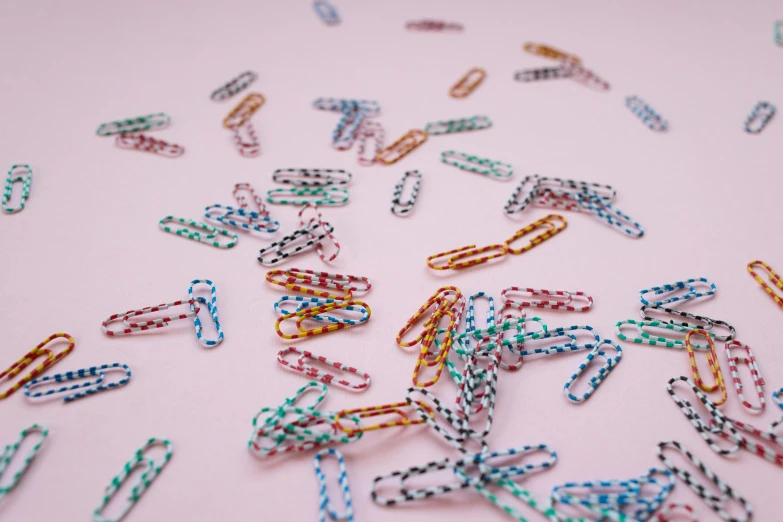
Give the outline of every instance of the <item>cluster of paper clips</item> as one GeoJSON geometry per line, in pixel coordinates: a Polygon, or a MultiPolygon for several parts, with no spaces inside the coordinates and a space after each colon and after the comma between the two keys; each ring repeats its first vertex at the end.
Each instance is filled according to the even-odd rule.
{"type": "Polygon", "coordinates": [[[341,113],[341,117],[332,133],[332,146],[338,150],[349,150],[357,142],[357,160],[360,165],[367,166],[374,164],[379,153],[383,149],[384,133],[382,125],[374,118],[381,112],[380,104],[374,100],[323,98],[318,98],[313,103],[313,108],[341,113]],[[374,143],[374,151],[368,156],[366,152],[367,143],[371,138],[374,143]]]}
{"type": "Polygon", "coordinates": [[[333,233],[335,228],[329,223],[325,221],[318,206],[311,203],[306,203],[299,212],[299,228],[286,236],[264,248],[260,249],[258,259],[261,264],[268,265],[274,265],[291,257],[313,249],[324,262],[328,263],[336,259],[340,250],[340,245],[333,233]],[[323,246],[326,239],[332,244],[333,252],[327,256],[323,246]],[[313,216],[308,218],[306,214],[308,209],[313,216]]]}
{"type": "Polygon", "coordinates": [[[188,287],[188,299],[137,309],[132,309],[124,312],[113,314],[103,321],[101,327],[103,333],[110,337],[124,336],[167,327],[174,321],[192,318],[197,340],[204,348],[214,348],[224,340],[224,334],[218,316],[216,297],[216,288],[213,282],[207,279],[194,279],[188,287]],[[201,304],[205,307],[212,319],[216,335],[213,339],[206,338],[203,334],[203,324],[198,315],[201,304]],[[159,313],[178,306],[187,306],[188,310],[178,315],[171,315],[169,311],[162,318],[159,313]],[[206,285],[209,289],[209,297],[195,295],[194,289],[198,285],[206,285]],[[122,325],[115,327],[110,326],[115,322],[122,320],[122,325]],[[153,314],[151,318],[143,317],[153,314]],[[140,321],[140,317],[146,319],[140,321]]]}
{"type": "Polygon", "coordinates": [[[515,73],[514,79],[521,82],[528,82],[540,80],[567,78],[572,79],[589,87],[601,91],[606,91],[610,89],[609,83],[600,78],[592,71],[582,66],[581,59],[574,55],[559,50],[547,45],[529,42],[523,45],[523,50],[529,53],[559,62],[559,66],[520,70],[515,73]]]}
{"type": "Polygon", "coordinates": [[[502,243],[494,244],[482,247],[471,245],[431,255],[427,258],[426,263],[431,269],[438,270],[461,269],[482,264],[494,259],[501,258],[509,254],[514,255],[520,255],[532,249],[566,229],[567,223],[564,217],[558,214],[550,214],[520,229],[502,243]],[[542,230],[524,245],[518,248],[512,248],[513,243],[537,230],[542,230]]]}
{"type": "Polygon", "coordinates": [[[591,214],[629,237],[636,238],[643,236],[644,230],[640,224],[618,209],[612,204],[617,192],[612,186],[574,180],[534,175],[524,177],[514,190],[504,207],[504,212],[509,216],[523,211],[531,204],[548,209],[572,211],[591,214]]]}
{"type": "Polygon", "coordinates": [[[274,204],[299,206],[309,204],[323,206],[338,206],[345,205],[349,199],[349,192],[345,187],[352,181],[352,174],[342,169],[325,169],[299,168],[297,169],[279,169],[274,171],[272,179],[278,183],[291,186],[291,188],[275,188],[267,191],[267,202],[274,204]]]}
{"type": "Polygon", "coordinates": [[[3,191],[2,199],[0,205],[6,214],[11,214],[19,212],[24,209],[26,202],[29,197],[32,178],[32,170],[30,166],[25,164],[17,164],[12,166],[8,172],[3,191]],[[12,206],[11,202],[13,198],[13,187],[17,182],[21,184],[21,192],[17,203],[12,206]]]}
{"type": "MultiPolygon", "coordinates": [[[[275,324],[275,330],[281,338],[289,340],[301,339],[364,324],[370,319],[371,311],[368,304],[354,299],[354,293],[366,294],[372,287],[369,279],[365,277],[291,268],[287,270],[271,270],[266,275],[266,280],[271,284],[284,287],[290,291],[305,294],[305,296],[287,295],[281,297],[274,304],[274,310],[279,316],[275,324]],[[296,322],[297,331],[290,333],[284,332],[281,326],[284,321],[296,322]],[[309,320],[323,325],[308,329],[303,323],[309,320]],[[294,310],[289,307],[295,305],[294,310]]],[[[323,374],[318,369],[305,364],[305,359],[314,358],[347,372],[359,374],[366,380],[361,384],[343,386],[357,390],[365,389],[369,384],[369,375],[336,362],[327,360],[311,353],[294,350],[282,350],[278,356],[278,361],[283,365],[324,382],[333,382],[334,377],[330,374],[323,374]],[[300,355],[297,365],[290,367],[291,363],[283,359],[283,355],[294,352],[300,355]]]]}
{"type": "Polygon", "coordinates": [[[115,145],[120,148],[148,152],[166,157],[180,157],[185,151],[182,146],[153,138],[146,135],[142,131],[158,130],[168,127],[171,122],[170,116],[164,113],[157,113],[144,116],[108,122],[100,125],[96,132],[100,136],[107,136],[116,135],[115,145]]]}
{"type": "MultiPolygon", "coordinates": [[[[223,126],[231,131],[234,144],[240,155],[244,157],[257,157],[260,153],[260,143],[254,127],[251,122],[251,117],[265,102],[265,97],[259,93],[249,93],[228,113],[223,122],[223,126]]],[[[212,93],[211,97],[212,101],[223,101],[232,97],[245,89],[257,79],[258,75],[252,71],[245,71],[227,82],[212,93]]]]}

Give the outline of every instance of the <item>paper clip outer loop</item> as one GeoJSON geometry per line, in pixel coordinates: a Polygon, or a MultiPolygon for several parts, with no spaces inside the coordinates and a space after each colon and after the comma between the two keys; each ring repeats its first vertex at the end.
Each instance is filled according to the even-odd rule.
{"type": "Polygon", "coordinates": [[[119,474],[113,478],[108,487],[100,504],[93,513],[93,522],[118,522],[124,518],[150,486],[154,480],[161,472],[171,458],[173,451],[171,443],[166,440],[151,438],[134,455],[119,474]],[[134,470],[140,466],[146,468],[131,490],[128,502],[117,517],[113,519],[106,518],[101,513],[128,479],[134,470]],[[144,452],[156,445],[164,446],[166,452],[162,462],[157,463],[148,457],[144,456],[144,452]]]}
{"type": "Polygon", "coordinates": [[[365,302],[350,300],[346,301],[336,302],[314,307],[309,307],[278,318],[275,324],[275,329],[277,333],[281,338],[291,340],[309,337],[357,325],[365,324],[371,315],[371,311],[369,307],[365,302]],[[367,312],[367,320],[355,324],[343,323],[334,323],[308,330],[300,326],[304,320],[325,312],[346,308],[357,305],[364,308],[367,312]],[[292,334],[286,334],[281,330],[280,325],[284,320],[295,318],[299,332],[292,334]]]}
{"type": "Polygon", "coordinates": [[[167,127],[171,121],[171,117],[164,113],[157,113],[149,115],[104,123],[100,125],[96,132],[100,136],[107,136],[122,133],[145,131],[152,129],[159,129],[167,127]]]}
{"type": "Polygon", "coordinates": [[[564,392],[567,398],[573,402],[577,403],[581,403],[589,399],[598,387],[614,368],[619,364],[622,354],[622,349],[610,340],[604,338],[588,355],[586,359],[578,368],[564,385],[564,392]],[[574,395],[571,391],[571,387],[584,370],[592,361],[597,356],[603,357],[605,362],[595,375],[590,378],[588,383],[589,387],[587,391],[580,396],[574,395]],[[615,357],[610,357],[602,348],[605,344],[616,351],[615,357]]]}
{"type": "Polygon", "coordinates": [[[688,331],[685,340],[685,346],[689,356],[691,364],[692,374],[694,381],[700,389],[706,392],[711,392],[720,389],[721,395],[721,399],[715,402],[716,407],[721,405],[727,400],[727,392],[712,338],[707,331],[700,329],[688,331]],[[709,347],[709,351],[706,355],[715,383],[711,385],[706,385],[700,375],[696,360],[694,351],[690,339],[694,335],[703,335],[707,340],[709,347]]]}
{"type": "MultiPolygon", "coordinates": [[[[393,427],[402,426],[418,425],[426,422],[424,418],[419,417],[415,419],[411,419],[400,409],[405,408],[410,408],[410,403],[405,402],[392,403],[383,405],[357,408],[337,412],[335,416],[335,426],[342,431],[350,436],[359,433],[393,427]],[[390,414],[398,414],[401,419],[393,421],[389,421],[367,426],[359,424],[357,428],[349,428],[343,425],[339,420],[343,417],[354,414],[361,419],[390,414]]],[[[430,416],[434,418],[434,413],[428,405],[422,403],[422,407],[430,412],[430,416]]]]}
{"type": "Polygon", "coordinates": [[[414,129],[407,133],[390,145],[378,152],[376,156],[376,161],[388,165],[393,164],[400,160],[426,141],[428,136],[424,130],[414,129]]]}
{"type": "Polygon", "coordinates": [[[4,371],[0,373],[0,383],[5,379],[9,380],[17,375],[39,357],[46,356],[45,360],[5,391],[0,392],[0,400],[5,399],[11,395],[73,351],[75,346],[75,340],[70,334],[59,332],[49,336],[19,360],[4,371]],[[44,347],[49,343],[58,338],[64,338],[69,344],[63,349],[55,354],[52,349],[44,347]]]}
{"type": "Polygon", "coordinates": [[[509,254],[518,255],[528,251],[547,240],[563,231],[567,226],[567,222],[564,217],[558,214],[550,214],[519,230],[504,242],[509,254]],[[548,230],[532,238],[527,245],[516,249],[511,248],[511,243],[523,237],[533,231],[544,226],[548,226],[548,230]],[[556,219],[560,221],[560,226],[555,223],[556,219]]]}
{"type": "Polygon", "coordinates": [[[227,115],[223,122],[224,128],[231,129],[244,125],[250,118],[265,102],[265,97],[259,93],[250,93],[227,115]]]}
{"type": "Polygon", "coordinates": [[[45,425],[34,424],[21,431],[17,440],[13,443],[5,446],[4,450],[0,454],[0,478],[1,480],[11,461],[17,453],[24,440],[32,433],[40,433],[40,438],[30,450],[24,458],[22,465],[18,467],[10,481],[5,481],[6,485],[0,488],[0,500],[12,491],[17,486],[37,455],[49,434],[49,430],[45,425]]]}
{"type": "Polygon", "coordinates": [[[753,108],[751,112],[746,119],[744,123],[744,129],[747,133],[754,134],[760,133],[767,125],[776,112],[776,107],[769,102],[763,101],[759,101],[753,108]],[[758,125],[754,128],[750,126],[754,121],[758,121],[758,125]]]}
{"type": "Polygon", "coordinates": [[[761,375],[753,353],[748,345],[744,345],[737,340],[733,340],[724,344],[724,348],[737,395],[742,405],[747,409],[755,413],[760,413],[764,411],[766,404],[763,388],[765,381],[761,375]],[[758,405],[753,405],[743,396],[743,386],[737,366],[740,362],[744,362],[748,366],[759,401],[758,405]],[[731,351],[732,348],[744,348],[748,357],[732,356],[731,351]]]}
{"type": "Polygon", "coordinates": [[[210,96],[211,100],[216,101],[222,101],[232,97],[246,88],[255,81],[257,80],[258,76],[255,72],[249,70],[243,72],[225,84],[214,91],[210,96]]]}
{"type": "Polygon", "coordinates": [[[445,286],[440,288],[429,298],[425,302],[413,315],[400,330],[396,337],[397,344],[402,347],[411,347],[415,346],[424,340],[431,332],[434,329],[438,319],[435,315],[443,308],[448,309],[457,304],[459,300],[463,298],[463,294],[459,288],[452,286],[445,286]],[[422,316],[434,305],[434,309],[429,319],[425,322],[419,335],[411,341],[403,341],[403,337],[422,316]],[[453,294],[454,298],[446,303],[442,294],[453,294]]]}
{"type": "Polygon", "coordinates": [[[783,289],[783,281],[779,275],[771,266],[764,262],[759,260],[754,260],[749,263],[747,267],[748,271],[780,308],[783,309],[783,296],[775,292],[754,270],[757,265],[765,269],[769,274],[769,279],[774,285],[780,289],[783,289]]]}
{"type": "Polygon", "coordinates": [[[486,76],[486,72],[484,69],[476,67],[471,69],[452,86],[449,91],[449,95],[454,98],[464,98],[471,94],[482,83],[486,76]]]}
{"type": "Polygon", "coordinates": [[[131,377],[131,370],[129,366],[121,363],[113,363],[57,374],[46,376],[32,380],[24,386],[24,395],[31,399],[65,393],[63,401],[67,403],[105,391],[121,387],[128,383],[131,377]],[[63,383],[84,378],[89,376],[98,376],[96,380],[49,390],[44,392],[31,393],[31,389],[38,385],[42,385],[52,382],[63,383]],[[104,370],[121,370],[125,371],[125,377],[115,382],[104,384],[105,376],[104,370]]]}
{"type": "Polygon", "coordinates": [[[344,520],[350,522],[354,522],[354,516],[352,500],[350,492],[344,458],[341,452],[333,448],[327,448],[319,451],[314,457],[314,463],[315,471],[319,484],[319,522],[326,522],[326,512],[333,521],[344,520]],[[337,461],[339,468],[338,483],[342,492],[345,506],[345,511],[338,514],[334,509],[327,491],[326,476],[321,467],[321,462],[324,458],[330,456],[334,457],[337,461]]]}
{"type": "Polygon", "coordinates": [[[207,348],[211,348],[220,344],[224,338],[224,333],[219,321],[216,299],[216,288],[213,282],[207,279],[196,279],[190,282],[188,289],[188,294],[191,310],[194,314],[194,326],[197,338],[200,344],[207,348]],[[203,325],[198,315],[198,309],[194,302],[199,302],[205,305],[211,317],[217,333],[216,339],[212,340],[204,338],[202,334],[203,325]],[[206,297],[193,297],[193,289],[198,284],[207,284],[210,288],[210,297],[208,301],[206,297]]]}
{"type": "Polygon", "coordinates": [[[3,192],[1,205],[4,212],[8,214],[17,213],[24,209],[26,201],[29,197],[32,177],[32,170],[30,166],[26,164],[16,164],[12,166],[8,172],[3,192]],[[9,206],[13,190],[13,186],[15,182],[22,182],[20,201],[14,208],[9,206]]]}
{"type": "Polygon", "coordinates": [[[305,350],[301,350],[293,346],[281,349],[276,356],[279,364],[293,371],[302,373],[307,377],[328,384],[333,384],[344,389],[352,391],[364,391],[370,386],[371,380],[370,375],[355,368],[336,361],[334,361],[305,350]],[[315,359],[344,372],[352,373],[362,378],[362,381],[358,383],[352,383],[345,379],[338,379],[335,375],[324,372],[316,368],[305,363],[307,359],[315,359]],[[289,353],[294,353],[299,355],[296,365],[292,364],[285,359],[285,355],[289,353]]]}

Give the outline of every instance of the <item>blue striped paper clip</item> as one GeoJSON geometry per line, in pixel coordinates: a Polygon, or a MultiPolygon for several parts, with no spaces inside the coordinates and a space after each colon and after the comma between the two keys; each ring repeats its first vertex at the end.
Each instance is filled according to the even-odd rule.
{"type": "Polygon", "coordinates": [[[278,230],[281,225],[278,221],[266,216],[262,216],[260,213],[241,208],[237,208],[219,204],[215,204],[205,207],[205,218],[209,221],[246,232],[253,232],[272,233],[278,230]]]}
{"type": "Polygon", "coordinates": [[[354,522],[354,516],[352,500],[346,471],[344,457],[340,451],[332,448],[327,448],[318,452],[314,457],[314,463],[315,471],[319,484],[319,522],[325,522],[327,512],[332,521],[346,520],[349,522],[354,522]],[[321,467],[321,463],[323,457],[333,456],[337,461],[339,468],[338,483],[343,495],[345,506],[345,511],[339,514],[335,511],[327,491],[326,476],[321,467]]]}
{"type": "Polygon", "coordinates": [[[333,147],[339,150],[345,150],[350,149],[357,136],[357,132],[362,122],[367,114],[356,101],[342,101],[342,116],[332,134],[333,147]]]}
{"type": "Polygon", "coordinates": [[[585,361],[579,365],[578,369],[573,374],[564,385],[564,392],[567,398],[573,402],[577,403],[581,403],[589,399],[596,390],[614,368],[619,364],[622,354],[622,349],[610,340],[604,339],[601,343],[596,346],[588,355],[585,361]],[[592,376],[589,378],[587,391],[580,395],[572,394],[571,387],[585,369],[593,360],[597,356],[602,357],[605,361],[601,368],[592,376]],[[605,345],[614,350],[615,354],[612,358],[605,349],[602,349],[605,345]]]}
{"type": "Polygon", "coordinates": [[[325,0],[315,0],[313,3],[313,8],[323,22],[327,25],[336,25],[340,23],[340,17],[335,7],[325,0]]]}
{"type": "Polygon", "coordinates": [[[128,383],[131,377],[131,370],[129,366],[121,363],[113,363],[52,375],[34,379],[24,386],[24,395],[31,399],[48,398],[62,398],[65,403],[71,402],[86,397],[91,396],[103,391],[119,388],[128,383]],[[89,377],[98,377],[95,379],[37,392],[30,392],[34,387],[57,383],[67,383],[89,377]],[[105,383],[106,378],[105,373],[113,371],[123,371],[125,375],[120,381],[105,383]]]}
{"type": "Polygon", "coordinates": [[[2,480],[4,473],[8,468],[9,464],[16,454],[24,441],[32,433],[40,432],[40,440],[38,440],[25,457],[21,465],[17,467],[12,477],[4,486],[0,487],[0,500],[12,491],[21,480],[27,470],[32,463],[46,438],[47,438],[49,431],[47,427],[39,424],[34,424],[21,431],[18,439],[13,443],[5,446],[4,450],[0,454],[0,480],[2,480]]]}
{"type": "Polygon", "coordinates": [[[668,128],[668,122],[649,105],[636,95],[626,97],[626,106],[652,130],[657,131],[666,131],[668,128]]]}
{"type": "Polygon", "coordinates": [[[639,291],[640,300],[642,304],[650,306],[660,306],[678,301],[683,301],[703,297],[708,297],[714,295],[717,290],[716,285],[707,279],[703,278],[693,278],[673,283],[660,285],[645,289],[639,291]],[[688,291],[682,294],[669,297],[655,301],[648,301],[646,294],[651,292],[656,296],[678,291],[688,288],[688,291]],[[709,290],[702,292],[695,290],[698,283],[709,287],[709,290]]]}
{"type": "MultiPolygon", "coordinates": [[[[198,315],[194,315],[194,325],[197,338],[200,344],[205,347],[210,348],[217,346],[224,340],[224,334],[219,321],[216,300],[216,288],[211,280],[203,279],[196,279],[191,282],[188,291],[188,297],[205,305],[213,321],[217,334],[216,339],[205,339],[202,333],[203,325],[198,315]],[[211,293],[209,300],[204,297],[194,297],[193,294],[194,287],[198,284],[205,284],[210,287],[211,293]]],[[[196,311],[195,304],[191,304],[191,310],[196,311]]]]}
{"type": "Polygon", "coordinates": [[[775,105],[765,101],[759,101],[753,108],[751,112],[746,119],[744,123],[744,129],[747,133],[756,134],[761,132],[767,125],[769,121],[774,115],[776,111],[775,105]],[[758,122],[756,126],[752,127],[751,126],[754,122],[758,122]]]}

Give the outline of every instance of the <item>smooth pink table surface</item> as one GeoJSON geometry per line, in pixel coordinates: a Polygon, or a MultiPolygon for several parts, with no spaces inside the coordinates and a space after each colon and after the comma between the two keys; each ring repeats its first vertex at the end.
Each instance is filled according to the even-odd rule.
{"type": "MultiPolygon", "coordinates": [[[[743,120],[758,100],[780,104],[783,50],[773,42],[773,21],[783,13],[778,2],[652,2],[623,5],[615,2],[334,1],[343,23],[329,28],[317,18],[309,2],[31,2],[5,0],[0,7],[1,164],[30,163],[35,173],[26,210],[0,219],[0,321],[3,331],[0,368],[5,368],[54,331],[66,331],[76,337],[76,350],[54,368],[61,372],[115,361],[131,365],[134,376],[127,387],[69,404],[28,402],[20,391],[0,404],[0,443],[10,443],[29,423],[45,423],[52,433],[20,486],[0,503],[0,521],[90,520],[108,482],[149,436],[167,438],[174,443],[173,459],[126,520],[314,520],[317,515],[318,492],[312,453],[258,461],[246,450],[252,417],[262,406],[275,406],[307,381],[277,365],[275,353],[286,344],[274,333],[272,303],[283,293],[267,284],[256,251],[269,242],[244,235],[233,250],[219,250],[161,232],[157,220],[169,214],[198,219],[208,203],[232,204],[232,186],[245,180],[266,191],[275,168],[343,168],[355,173],[348,206],[323,209],[344,249],[330,268],[311,252],[284,265],[371,277],[372,319],[364,326],[305,340],[295,345],[368,371],[374,379],[368,391],[356,395],[333,387],[321,409],[332,410],[402,401],[417,356],[395,346],[394,335],[420,304],[441,285],[457,285],[467,296],[481,290],[496,296],[509,285],[585,291],[596,298],[589,314],[537,312],[551,327],[587,323],[609,338],[618,319],[638,318],[638,289],[692,277],[709,277],[719,288],[716,298],[688,305],[687,310],[727,320],[754,350],[767,383],[768,411],[758,419],[744,412],[731,386],[725,412],[764,428],[781,414],[768,395],[783,384],[783,314],[745,271],[748,261],[762,259],[781,270],[779,155],[783,124],[777,115],[759,136],[743,132],[743,120]],[[566,212],[567,231],[531,251],[474,269],[436,273],[424,265],[427,255],[468,244],[498,243],[548,211],[534,207],[510,220],[501,209],[520,178],[533,173],[611,184],[618,189],[617,206],[644,225],[647,234],[635,241],[587,215],[566,212]],[[338,115],[313,109],[312,100],[321,96],[379,99],[388,142],[431,121],[485,114],[495,122],[490,130],[432,137],[394,167],[358,167],[354,151],[336,152],[329,141],[338,115]],[[111,339],[101,333],[100,322],[114,312],[180,299],[196,277],[214,280],[226,341],[214,350],[203,349],[185,322],[158,333],[111,339]],[[250,91],[262,92],[267,101],[253,119],[263,147],[259,158],[239,157],[221,120],[239,98],[220,103],[209,100],[211,91],[246,68],[260,73],[250,91]],[[172,116],[171,128],[150,134],[187,148],[179,160],[120,149],[94,132],[101,122],[163,111],[172,116]],[[605,94],[566,79],[521,84],[511,79],[518,69],[553,65],[520,49],[529,40],[572,51],[612,86],[605,94]],[[443,165],[439,154],[448,148],[504,161],[515,167],[514,179],[505,183],[443,165]],[[416,209],[406,220],[388,212],[393,186],[411,168],[424,173],[416,209]],[[668,133],[653,133],[625,108],[625,96],[640,95],[670,122],[668,133]],[[462,74],[475,65],[487,69],[487,79],[469,98],[454,100],[446,92],[462,74]],[[406,32],[405,22],[424,18],[462,22],[463,33],[406,32]]],[[[660,440],[678,439],[752,503],[757,522],[781,519],[781,469],[747,452],[726,460],[709,450],[666,393],[666,380],[691,372],[685,351],[623,343],[623,361],[588,402],[576,406],[563,397],[562,386],[586,353],[530,361],[519,373],[500,372],[492,449],[546,442],[558,452],[558,465],[523,482],[541,501],[563,481],[633,478],[660,464],[654,450],[660,440]]],[[[425,426],[369,432],[359,443],[338,448],[344,452],[358,521],[510,520],[472,490],[394,508],[377,507],[368,496],[373,476],[457,454],[425,426]]],[[[720,519],[680,482],[670,499],[693,504],[704,522],[720,519]]],[[[296,226],[296,208],[271,207],[286,233],[296,226]]],[[[452,402],[456,387],[445,377],[431,390],[452,402]]],[[[725,377],[730,380],[722,343],[717,343],[725,377]]]]}

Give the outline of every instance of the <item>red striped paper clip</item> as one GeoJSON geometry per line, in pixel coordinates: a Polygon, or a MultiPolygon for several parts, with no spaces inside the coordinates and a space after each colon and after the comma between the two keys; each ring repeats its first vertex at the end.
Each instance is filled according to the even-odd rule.
{"type": "Polygon", "coordinates": [[[153,153],[161,156],[173,158],[184,155],[185,150],[182,146],[153,138],[141,133],[121,133],[116,136],[115,145],[120,148],[130,150],[134,150],[153,153]]]}
{"type": "Polygon", "coordinates": [[[103,333],[108,336],[114,336],[129,335],[136,332],[149,330],[166,327],[173,321],[196,317],[200,309],[195,299],[188,300],[180,300],[140,309],[130,310],[112,315],[102,322],[101,328],[103,333]],[[137,322],[131,322],[130,318],[136,318],[142,315],[163,311],[180,305],[189,305],[189,311],[178,315],[166,316],[149,320],[137,322]],[[112,330],[108,327],[111,323],[121,319],[124,327],[112,330]]]}
{"type": "Polygon", "coordinates": [[[289,370],[301,373],[307,378],[328,384],[332,384],[347,390],[354,391],[363,391],[367,389],[371,382],[370,375],[355,368],[326,358],[305,350],[301,350],[293,346],[279,350],[277,355],[277,359],[280,364],[289,370]],[[333,374],[323,371],[307,363],[308,359],[317,360],[329,366],[331,366],[343,372],[355,374],[363,379],[361,382],[351,382],[345,378],[341,379],[333,374]],[[284,357],[292,352],[299,356],[295,363],[290,362],[284,357]]]}
{"type": "Polygon", "coordinates": [[[585,293],[580,291],[564,291],[558,290],[552,291],[544,289],[525,288],[512,286],[501,291],[501,299],[505,305],[519,308],[526,307],[532,307],[581,312],[589,311],[592,307],[593,303],[593,298],[585,293]],[[529,294],[526,300],[517,301],[510,298],[509,293],[524,294],[529,294]],[[571,304],[574,296],[587,303],[580,307],[571,304]],[[549,298],[554,296],[554,300],[549,298]],[[544,298],[537,298],[541,296],[544,298]]]}
{"type": "Polygon", "coordinates": [[[732,379],[734,383],[737,395],[742,405],[752,412],[759,413],[763,412],[765,408],[766,402],[764,395],[763,387],[766,383],[761,375],[755,358],[749,346],[743,344],[735,340],[726,343],[724,347],[728,362],[732,379]],[[737,367],[739,363],[745,364],[749,369],[759,400],[759,404],[755,406],[745,399],[743,395],[743,385],[737,367]],[[732,348],[744,348],[747,354],[747,357],[732,356],[731,351],[732,348]]]}

